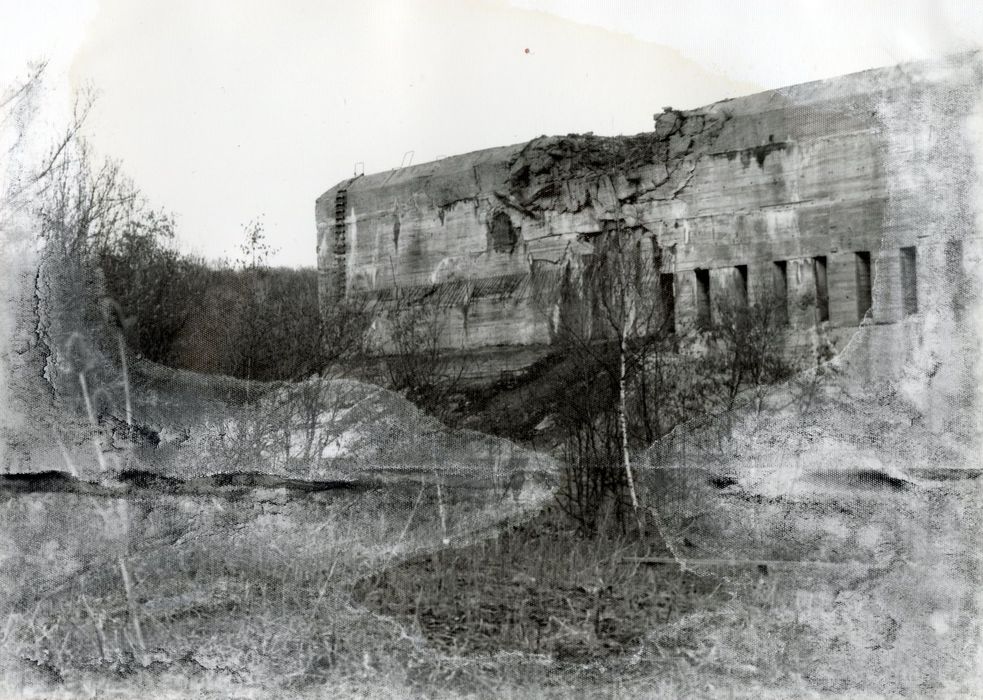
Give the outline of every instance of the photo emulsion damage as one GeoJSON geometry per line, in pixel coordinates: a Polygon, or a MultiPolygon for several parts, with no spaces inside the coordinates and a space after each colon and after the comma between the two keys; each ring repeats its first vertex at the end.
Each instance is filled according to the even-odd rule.
{"type": "MultiPolygon", "coordinates": [[[[481,90],[481,103],[506,130],[481,122],[434,161],[408,151],[374,168],[314,147],[299,128],[246,134],[251,119],[313,119],[339,146],[370,151],[379,123],[403,137],[428,128],[402,92],[368,102],[336,86],[388,80],[378,66],[352,59],[319,76],[270,66],[307,65],[301,41],[247,49],[250,76],[204,52],[198,81],[255,82],[257,89],[171,107],[172,126],[134,141],[108,127],[116,87],[73,90],[68,111],[45,111],[57,74],[51,62],[23,60],[0,100],[5,162],[0,210],[0,697],[320,698],[971,697],[980,692],[981,399],[983,56],[975,49],[721,95],[678,108],[661,106],[656,85],[640,133],[540,132],[508,95],[481,90]],[[230,167],[209,186],[198,179],[192,124],[213,109],[225,120],[214,157],[255,149],[253,168],[230,167]],[[197,230],[166,201],[169,192],[219,215],[248,198],[253,217],[225,218],[229,246],[220,257],[194,245],[220,233],[197,230]],[[303,242],[295,259],[287,224],[244,190],[253,179],[272,193],[297,189],[303,242]],[[269,108],[297,80],[320,94],[269,108]],[[289,152],[304,154],[308,169],[282,166],[289,152]],[[141,167],[143,152],[157,153],[161,168],[141,167]]],[[[229,36],[274,36],[221,2],[181,24],[188,40],[220,18],[241,23],[229,36]]],[[[311,29],[359,54],[356,41],[309,7],[311,29]]],[[[548,51],[525,39],[501,65],[531,65],[548,51]]],[[[468,73],[447,56],[412,80],[468,73]]],[[[432,52],[444,45],[424,18],[406,18],[432,52]]],[[[450,112],[468,87],[448,80],[438,112],[450,112]]],[[[538,28],[546,16],[502,4],[500,11],[538,28]]],[[[115,9],[119,28],[150,10],[115,9]]],[[[492,37],[502,30],[490,6],[480,10],[492,37]]],[[[93,43],[73,67],[102,64],[93,43]]],[[[584,42],[591,31],[552,17],[584,42]]],[[[556,75],[581,92],[603,87],[556,75]]],[[[126,80],[131,100],[154,99],[126,80]]]]}

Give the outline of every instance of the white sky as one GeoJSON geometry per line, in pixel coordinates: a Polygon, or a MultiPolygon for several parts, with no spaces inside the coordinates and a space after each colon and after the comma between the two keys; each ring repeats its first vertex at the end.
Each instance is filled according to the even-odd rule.
{"type": "Polygon", "coordinates": [[[593,131],[600,134],[636,133],[651,128],[653,113],[668,105],[681,109],[751,92],[979,46],[983,41],[983,1],[836,0],[650,1],[449,0],[443,1],[187,0],[148,1],[118,0],[0,0],[0,79],[6,85],[32,58],[47,57],[62,105],[71,88],[92,83],[101,93],[88,130],[100,153],[118,158],[154,204],[176,213],[183,246],[209,257],[234,256],[244,222],[262,216],[281,265],[314,265],[313,200],[364,161],[366,173],[397,167],[411,149],[414,164],[456,153],[526,140],[541,134],[593,131]]]}

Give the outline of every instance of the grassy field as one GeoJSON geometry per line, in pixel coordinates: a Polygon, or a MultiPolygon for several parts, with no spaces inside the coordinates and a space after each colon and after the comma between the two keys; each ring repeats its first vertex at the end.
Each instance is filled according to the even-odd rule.
{"type": "Polygon", "coordinates": [[[696,575],[673,566],[648,565],[632,558],[669,554],[655,533],[641,540],[635,533],[605,532],[587,540],[565,525],[563,516],[549,509],[538,517],[473,544],[418,556],[363,579],[356,587],[357,600],[370,609],[408,622],[436,647],[454,654],[492,654],[507,651],[541,654],[568,665],[610,660],[636,651],[646,632],[698,610],[712,610],[726,598],[720,577],[696,575]]]}
{"type": "Polygon", "coordinates": [[[715,484],[695,470],[676,474],[678,516],[672,520],[674,551],[683,566],[643,563],[631,558],[669,555],[658,536],[641,541],[611,529],[585,541],[552,509],[505,530],[452,531],[458,516],[475,507],[466,489],[447,489],[438,503],[434,487],[293,493],[283,489],[218,488],[207,495],[159,495],[145,492],[116,497],[55,493],[5,494],[0,505],[0,532],[4,532],[3,589],[10,592],[2,635],[4,697],[139,697],[152,688],[156,697],[337,697],[724,696],[896,695],[952,696],[970,692],[978,637],[978,558],[971,535],[936,541],[950,526],[979,517],[979,479],[936,481],[901,491],[875,489],[846,499],[809,538],[784,523],[815,516],[817,499],[765,499],[715,484]],[[750,517],[774,530],[753,542],[740,534],[750,517]],[[836,566],[796,564],[831,560],[836,566]],[[706,552],[708,541],[727,549],[706,552]],[[450,522],[450,546],[442,545],[450,522]]]}

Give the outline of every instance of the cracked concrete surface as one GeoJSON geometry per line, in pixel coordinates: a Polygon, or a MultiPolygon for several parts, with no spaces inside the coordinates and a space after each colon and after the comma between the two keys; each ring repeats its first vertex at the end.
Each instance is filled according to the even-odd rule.
{"type": "MultiPolygon", "coordinates": [[[[877,70],[741,97],[693,110],[668,110],[656,115],[652,131],[632,136],[543,136],[521,144],[479,151],[346,181],[345,231],[335,230],[336,187],[321,195],[315,206],[323,291],[331,291],[336,259],[327,254],[337,236],[346,236],[345,275],[350,291],[384,299],[393,287],[442,300],[446,322],[440,342],[452,350],[499,349],[499,362],[488,364],[489,373],[520,368],[531,354],[519,348],[548,348],[559,292],[551,276],[557,268],[576,270],[593,251],[592,237],[615,225],[642,240],[644,252],[672,279],[677,329],[692,328],[699,315],[698,269],[709,270],[709,297],[727,295],[737,265],[745,269],[751,302],[774,287],[776,262],[785,265],[791,342],[808,352],[830,339],[842,349],[861,324],[858,299],[866,293],[856,273],[858,251],[870,255],[870,323],[900,326],[905,320],[900,249],[916,248],[919,309],[950,305],[953,289],[943,278],[947,242],[962,239],[963,271],[981,258],[978,238],[969,234],[973,147],[967,128],[975,118],[981,77],[979,53],[940,61],[877,70]],[[489,242],[489,229],[498,215],[507,215],[519,237],[511,249],[496,250],[489,242]],[[828,321],[817,322],[819,287],[816,258],[824,260],[828,291],[828,321]],[[493,292],[483,280],[525,278],[531,281],[493,292]],[[393,211],[400,223],[398,245],[393,238],[393,211]]],[[[911,351],[909,323],[884,350],[899,367],[911,351]]],[[[378,324],[380,340],[385,338],[385,323],[378,324]]]]}

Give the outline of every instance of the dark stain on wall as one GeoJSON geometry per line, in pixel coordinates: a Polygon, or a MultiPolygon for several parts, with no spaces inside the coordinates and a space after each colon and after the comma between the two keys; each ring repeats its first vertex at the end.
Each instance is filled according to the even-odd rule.
{"type": "Polygon", "coordinates": [[[758,146],[752,149],[759,167],[763,167],[765,161],[772,152],[785,150],[790,144],[783,142],[777,142],[770,141],[769,143],[758,146]]]}
{"type": "Polygon", "coordinates": [[[792,143],[787,141],[774,141],[774,136],[768,136],[768,142],[760,145],[733,151],[726,151],[723,155],[727,155],[727,160],[734,160],[739,154],[741,158],[741,163],[745,168],[751,165],[752,157],[757,162],[759,168],[764,168],[767,157],[776,151],[783,151],[792,147],[792,143]]]}
{"type": "Polygon", "coordinates": [[[788,142],[774,142],[770,135],[768,143],[739,150],[726,151],[726,156],[729,161],[740,155],[742,165],[745,169],[749,166],[752,158],[757,162],[759,168],[763,168],[765,162],[767,158],[772,152],[785,150],[793,145],[788,142]]]}

